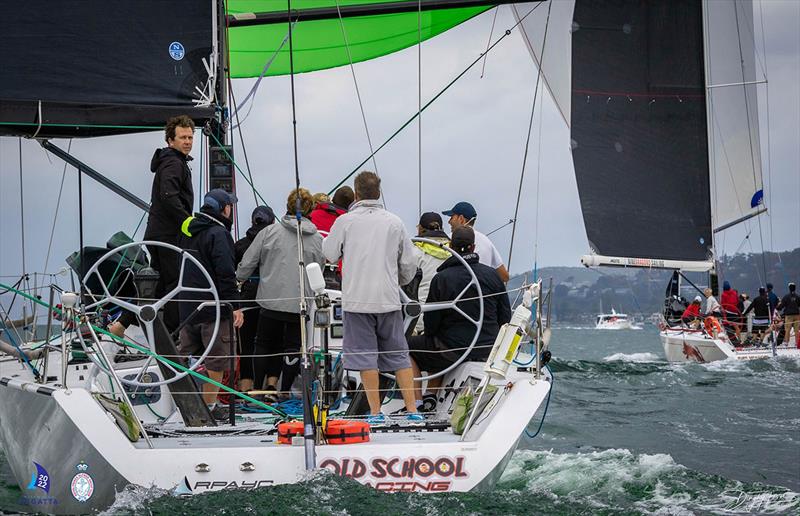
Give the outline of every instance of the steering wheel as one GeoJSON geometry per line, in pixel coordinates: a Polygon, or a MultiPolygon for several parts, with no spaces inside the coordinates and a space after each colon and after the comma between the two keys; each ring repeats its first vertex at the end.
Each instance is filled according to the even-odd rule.
{"type": "MultiPolygon", "coordinates": [[[[132,380],[121,378],[119,380],[127,385],[139,387],[149,387],[165,385],[178,381],[197,369],[207,357],[216,341],[220,323],[220,302],[217,290],[211,277],[199,260],[186,251],[174,245],[156,241],[144,241],[125,244],[113,249],[101,257],[89,270],[83,278],[83,284],[87,285],[92,275],[96,276],[103,291],[100,296],[88,291],[96,301],[85,306],[86,311],[107,304],[111,304],[134,313],[142,323],[146,340],[151,351],[155,351],[155,335],[154,324],[158,311],[182,292],[211,293],[215,313],[214,324],[210,342],[202,354],[188,370],[180,372],[166,362],[162,362],[163,366],[175,374],[170,378],[153,382],[139,382],[155,358],[151,355],[132,380]],[[138,305],[121,299],[111,294],[107,283],[99,272],[99,266],[105,261],[124,250],[146,244],[147,248],[161,247],[177,253],[180,257],[180,269],[177,286],[161,298],[150,304],[138,305]],[[207,288],[183,286],[183,282],[187,260],[197,267],[209,284],[207,288]]],[[[80,343],[87,355],[100,370],[111,376],[110,366],[103,363],[87,348],[81,336],[80,343]]],[[[91,331],[96,346],[100,344],[99,339],[94,331],[91,331]]]]}
{"type": "MultiPolygon", "coordinates": [[[[454,300],[430,303],[424,303],[411,299],[401,288],[400,293],[404,318],[404,331],[408,330],[415,319],[424,313],[451,309],[457,312],[475,326],[475,330],[469,345],[458,359],[448,367],[436,373],[413,379],[417,381],[424,381],[444,376],[462,363],[473,349],[478,339],[482,327],[484,312],[484,301],[481,287],[474,272],[467,262],[456,252],[447,245],[432,239],[414,237],[411,241],[431,244],[449,252],[458,259],[470,274],[470,281],[454,300]],[[462,300],[471,286],[475,287],[477,291],[477,298],[479,302],[479,314],[477,320],[472,318],[457,306],[458,302],[462,300]]],[[[383,373],[387,377],[394,379],[394,375],[383,373]]]]}

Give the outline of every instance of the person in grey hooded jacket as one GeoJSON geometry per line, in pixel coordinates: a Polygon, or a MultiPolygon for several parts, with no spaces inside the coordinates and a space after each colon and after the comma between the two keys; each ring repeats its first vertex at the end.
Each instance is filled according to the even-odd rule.
{"type": "MultiPolygon", "coordinates": [[[[322,266],[326,262],[322,250],[322,238],[313,223],[307,218],[313,207],[312,197],[308,190],[301,188],[290,192],[287,201],[287,214],[276,223],[266,227],[258,233],[244,255],[236,271],[237,281],[247,281],[257,268],[260,279],[256,296],[260,309],[255,349],[255,355],[286,353],[282,356],[272,357],[254,357],[254,387],[260,390],[266,377],[266,390],[274,390],[281,372],[281,393],[288,393],[299,370],[300,328],[299,287],[300,283],[298,257],[296,204],[299,196],[302,216],[300,223],[303,247],[303,260],[306,265],[315,262],[322,266]]],[[[306,281],[306,296],[314,296],[306,281]]]]}
{"type": "Polygon", "coordinates": [[[379,393],[379,371],[394,371],[411,421],[423,419],[417,412],[413,391],[413,377],[407,343],[404,336],[400,294],[400,287],[412,281],[417,271],[417,261],[411,241],[400,218],[386,210],[380,200],[380,178],[373,172],[365,171],[358,174],[354,182],[356,201],[346,213],[337,218],[323,244],[326,258],[333,264],[342,258],[342,299],[344,315],[343,364],[346,369],[359,371],[371,412],[370,424],[381,424],[384,420],[381,410],[381,397],[379,393]]]}

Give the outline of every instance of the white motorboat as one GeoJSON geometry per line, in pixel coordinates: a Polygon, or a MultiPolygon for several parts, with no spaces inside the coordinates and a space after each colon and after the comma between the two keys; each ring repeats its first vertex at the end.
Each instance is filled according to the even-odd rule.
{"type": "Polygon", "coordinates": [[[596,319],[596,329],[612,330],[629,329],[635,329],[627,314],[617,313],[612,307],[611,314],[599,314],[596,319]]]}

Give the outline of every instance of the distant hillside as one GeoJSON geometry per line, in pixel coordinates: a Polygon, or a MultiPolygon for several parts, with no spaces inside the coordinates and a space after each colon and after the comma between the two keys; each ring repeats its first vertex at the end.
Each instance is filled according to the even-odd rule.
{"type": "MultiPolygon", "coordinates": [[[[539,270],[539,276],[545,279],[545,286],[552,277],[554,290],[553,320],[572,322],[591,322],[598,313],[608,312],[612,309],[643,318],[661,310],[667,284],[672,272],[663,270],[607,268],[561,267],[546,267],[539,270]]],[[[759,286],[772,282],[778,295],[784,295],[788,281],[800,282],[800,247],[791,251],[777,253],[739,254],[723,258],[718,265],[719,283],[727,279],[736,290],[755,295],[759,286]]],[[[700,288],[708,284],[708,274],[688,273],[687,277],[700,288]]],[[[509,289],[518,287],[530,274],[513,276],[509,283],[509,289]]],[[[690,286],[685,284],[684,296],[693,296],[697,292],[690,286]]]]}

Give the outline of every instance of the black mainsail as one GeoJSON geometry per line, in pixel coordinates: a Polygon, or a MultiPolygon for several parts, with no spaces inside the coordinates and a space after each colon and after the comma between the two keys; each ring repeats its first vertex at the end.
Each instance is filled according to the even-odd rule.
{"type": "Polygon", "coordinates": [[[699,0],[639,1],[630,0],[613,2],[580,0],[575,4],[572,39],[572,89],[571,106],[572,154],[587,235],[593,252],[601,256],[686,261],[707,261],[712,243],[712,232],[705,94],[702,6],[699,0]]]}

